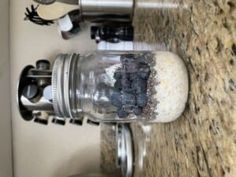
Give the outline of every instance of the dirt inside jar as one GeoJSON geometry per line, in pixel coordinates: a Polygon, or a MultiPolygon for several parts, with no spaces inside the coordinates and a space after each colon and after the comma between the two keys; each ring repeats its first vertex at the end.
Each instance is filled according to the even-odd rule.
{"type": "Polygon", "coordinates": [[[156,74],[154,66],[155,66],[154,56],[151,52],[147,52],[140,54],[125,54],[121,56],[121,65],[114,73],[113,78],[115,79],[114,88],[114,92],[111,96],[111,104],[117,108],[117,116],[120,118],[129,118],[135,115],[136,116],[143,119],[145,114],[145,119],[155,119],[156,114],[155,109],[157,105],[157,101],[153,99],[153,94],[156,94],[154,87],[156,79],[156,74]]]}

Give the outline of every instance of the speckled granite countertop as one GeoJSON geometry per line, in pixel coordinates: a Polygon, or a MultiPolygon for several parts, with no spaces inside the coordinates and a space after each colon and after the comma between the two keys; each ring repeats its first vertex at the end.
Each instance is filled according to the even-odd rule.
{"type": "MultiPolygon", "coordinates": [[[[236,0],[184,0],[180,1],[168,0],[137,0],[145,2],[151,1],[156,2],[170,3],[177,2],[181,5],[179,9],[158,9],[154,11],[139,9],[135,11],[136,17],[134,21],[136,29],[136,39],[141,41],[164,43],[169,50],[179,55],[186,62],[190,75],[191,88],[189,98],[189,103],[185,112],[181,118],[177,121],[169,124],[162,124],[152,125],[151,140],[148,144],[147,158],[145,162],[145,166],[141,174],[136,173],[135,176],[150,177],[205,177],[236,176],[236,164],[235,160],[236,154],[236,65],[236,0]]],[[[111,132],[105,128],[103,132],[104,139],[102,156],[104,161],[104,166],[111,168],[114,161],[114,155],[111,143],[105,140],[110,138],[111,132]]]]}

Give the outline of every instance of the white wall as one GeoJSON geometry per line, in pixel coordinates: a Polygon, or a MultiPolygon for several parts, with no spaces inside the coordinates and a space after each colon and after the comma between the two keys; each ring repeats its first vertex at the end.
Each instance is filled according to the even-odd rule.
{"type": "Polygon", "coordinates": [[[100,166],[100,127],[86,126],[80,127],[67,124],[65,127],[56,125],[51,123],[47,126],[36,124],[32,122],[26,122],[21,118],[17,109],[16,98],[16,88],[19,75],[23,67],[28,64],[34,64],[36,60],[44,58],[54,59],[57,54],[63,52],[83,52],[91,49],[95,49],[95,43],[92,41],[88,42],[89,36],[89,32],[83,32],[77,37],[69,41],[65,41],[60,38],[55,27],[43,27],[35,25],[23,20],[24,18],[25,7],[29,6],[34,1],[30,0],[11,0],[11,76],[12,104],[13,133],[14,151],[14,167],[15,177],[65,177],[74,174],[94,171],[98,171],[100,166]]]}
{"type": "Polygon", "coordinates": [[[9,1],[7,0],[1,0],[0,3],[0,176],[3,177],[11,177],[12,175],[12,163],[11,150],[12,152],[11,143],[11,127],[10,104],[10,71],[9,62],[10,64],[9,55],[9,1]]]}

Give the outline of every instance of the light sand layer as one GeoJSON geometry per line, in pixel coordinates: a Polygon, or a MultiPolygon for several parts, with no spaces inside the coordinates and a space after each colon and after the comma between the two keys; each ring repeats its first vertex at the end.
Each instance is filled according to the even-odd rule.
{"type": "Polygon", "coordinates": [[[157,114],[156,118],[153,122],[170,122],[176,120],[183,112],[187,103],[189,86],[188,88],[188,75],[187,70],[184,63],[181,58],[174,54],[169,52],[156,52],[154,60],[156,64],[154,68],[156,71],[156,82],[155,89],[156,93],[154,96],[158,103],[154,109],[157,114]]]}

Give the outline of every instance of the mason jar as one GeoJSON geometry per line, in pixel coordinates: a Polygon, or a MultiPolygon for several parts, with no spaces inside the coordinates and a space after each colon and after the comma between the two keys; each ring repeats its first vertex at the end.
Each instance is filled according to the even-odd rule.
{"type": "MultiPolygon", "coordinates": [[[[178,118],[184,111],[188,96],[188,77],[186,68],[183,61],[176,55],[170,52],[146,51],[97,51],[86,55],[72,54],[61,54],[57,56],[47,79],[51,77],[51,81],[43,85],[36,84],[39,88],[38,94],[42,96],[35,95],[36,99],[21,93],[28,93],[29,86],[23,86],[27,90],[20,93],[20,97],[23,107],[32,111],[45,111],[58,117],[63,118],[77,119],[86,117],[95,122],[130,122],[134,121],[159,122],[169,122],[178,118]],[[43,100],[41,104],[37,103],[43,100]],[[41,106],[46,103],[48,105],[41,106]]],[[[31,81],[34,74],[42,72],[39,67],[38,72],[31,72],[31,81]]],[[[38,79],[42,76],[35,76],[34,80],[38,79]]],[[[36,85],[32,88],[36,89],[36,85]]]]}

